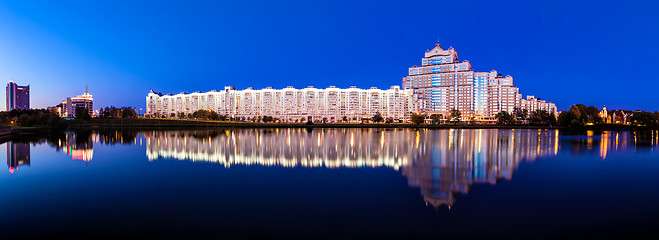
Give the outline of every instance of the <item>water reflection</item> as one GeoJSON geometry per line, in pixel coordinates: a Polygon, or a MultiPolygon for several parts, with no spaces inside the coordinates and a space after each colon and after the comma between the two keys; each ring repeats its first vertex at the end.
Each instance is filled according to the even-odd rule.
{"type": "Polygon", "coordinates": [[[155,160],[161,158],[172,158],[184,160],[214,162],[229,167],[235,164],[294,167],[326,167],[330,168],[343,167],[376,167],[385,166],[397,169],[408,162],[413,153],[423,146],[410,144],[401,140],[412,138],[418,133],[413,131],[397,130],[386,131],[370,129],[318,129],[311,131],[304,129],[279,129],[267,130],[255,129],[248,130],[201,131],[187,132],[153,132],[145,133],[147,156],[149,160],[155,160]]]}
{"type": "Polygon", "coordinates": [[[408,165],[404,166],[402,172],[408,179],[409,185],[420,189],[426,203],[437,208],[442,205],[453,206],[457,192],[467,194],[471,185],[475,183],[484,183],[495,184],[500,179],[510,180],[515,169],[521,161],[532,161],[541,156],[556,155],[559,148],[558,131],[526,130],[509,131],[487,130],[449,130],[427,132],[422,142],[426,143],[408,165]]]}
{"type": "Polygon", "coordinates": [[[83,131],[85,132],[73,133],[68,133],[63,137],[65,138],[58,141],[58,147],[62,150],[66,152],[74,160],[81,160],[87,163],[93,158],[93,146],[94,142],[98,139],[98,134],[92,134],[91,132],[83,131]]]}
{"type": "Polygon", "coordinates": [[[8,169],[10,173],[14,173],[15,169],[19,166],[24,165],[30,166],[30,143],[14,142],[7,142],[7,161],[8,169]]]}
{"type": "Polygon", "coordinates": [[[165,158],[218,163],[227,167],[234,165],[253,165],[295,167],[389,167],[402,172],[411,187],[419,188],[426,202],[436,207],[443,205],[453,206],[456,193],[467,193],[473,183],[487,183],[494,184],[500,179],[510,179],[517,165],[524,160],[531,161],[541,156],[556,155],[559,150],[559,130],[486,130],[468,129],[435,131],[404,129],[317,129],[310,131],[303,129],[285,129],[263,130],[251,130],[198,131],[188,132],[173,131],[167,132],[145,132],[146,144],[146,155],[150,161],[165,158]]]}
{"type": "Polygon", "coordinates": [[[63,138],[64,139],[58,139],[58,148],[63,150],[74,160],[82,160],[88,163],[88,162],[92,160],[94,153],[93,149],[94,143],[98,143],[110,145],[119,144],[131,144],[136,142],[137,132],[133,131],[79,131],[75,132],[67,132],[63,138]]]}
{"type": "Polygon", "coordinates": [[[653,131],[616,132],[608,131],[597,132],[593,131],[588,131],[583,135],[575,135],[567,136],[565,139],[569,144],[572,155],[580,155],[597,152],[602,160],[606,159],[610,152],[631,150],[635,150],[639,147],[643,148],[647,148],[651,151],[656,150],[659,145],[659,131],[653,131]]]}
{"type": "Polygon", "coordinates": [[[13,173],[18,166],[30,166],[30,143],[46,143],[64,152],[74,160],[80,160],[89,163],[94,156],[94,145],[134,144],[146,142],[146,155],[148,160],[171,159],[217,163],[225,167],[242,165],[278,166],[282,167],[369,168],[381,167],[394,169],[407,178],[408,185],[419,189],[426,203],[437,208],[446,204],[449,208],[455,203],[457,194],[467,194],[473,184],[496,184],[500,179],[510,180],[515,170],[521,162],[534,160],[540,157],[557,155],[562,148],[575,155],[591,154],[605,160],[612,152],[634,150],[640,147],[654,151],[659,145],[659,131],[627,132],[596,132],[590,131],[585,134],[568,134],[553,130],[533,130],[459,129],[437,130],[389,129],[223,129],[217,130],[129,132],[115,131],[81,131],[52,136],[47,138],[19,139],[7,143],[7,163],[9,171],[13,173]]]}
{"type": "Polygon", "coordinates": [[[107,145],[124,144],[134,144],[137,140],[138,132],[134,131],[99,131],[84,130],[80,131],[73,131],[45,136],[37,136],[33,135],[19,136],[14,137],[11,142],[7,142],[7,162],[10,172],[13,172],[16,167],[20,165],[30,165],[30,144],[46,144],[51,146],[59,151],[63,151],[74,160],[81,160],[88,164],[93,159],[94,153],[94,144],[103,144],[107,145]]]}

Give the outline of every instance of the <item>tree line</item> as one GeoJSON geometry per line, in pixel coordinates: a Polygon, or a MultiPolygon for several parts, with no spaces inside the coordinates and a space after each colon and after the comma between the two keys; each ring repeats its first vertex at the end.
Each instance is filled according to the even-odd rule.
{"type": "Polygon", "coordinates": [[[102,108],[101,107],[98,117],[101,118],[107,119],[122,118],[137,118],[137,115],[135,109],[130,107],[125,107],[117,108],[113,106],[102,108]]]}
{"type": "Polygon", "coordinates": [[[29,109],[23,110],[15,109],[13,110],[0,112],[0,122],[5,125],[9,125],[27,127],[46,127],[50,128],[54,130],[63,130],[68,127],[68,123],[57,114],[51,111],[44,109],[29,109]]]}
{"type": "Polygon", "coordinates": [[[426,119],[430,119],[432,124],[439,124],[447,120],[451,123],[452,123],[456,124],[462,122],[461,117],[462,115],[460,111],[456,109],[454,109],[449,112],[448,119],[444,119],[444,115],[442,114],[432,114],[429,116],[426,114],[412,113],[410,117],[410,122],[411,122],[417,125],[425,122],[426,119]]]}
{"type": "Polygon", "coordinates": [[[584,104],[578,104],[571,106],[569,110],[561,112],[558,117],[558,121],[561,126],[570,127],[578,127],[588,125],[606,123],[605,121],[611,117],[612,123],[616,123],[617,120],[612,117],[615,113],[619,117],[623,115],[629,116],[626,120],[622,120],[621,123],[625,124],[629,123],[637,125],[648,126],[654,126],[659,119],[659,110],[653,113],[645,111],[637,111],[633,112],[629,111],[615,110],[610,111],[606,116],[601,116],[598,108],[591,106],[586,107],[584,104]]]}
{"type": "MultiPolygon", "coordinates": [[[[580,104],[575,104],[567,111],[563,111],[557,116],[552,112],[542,109],[531,111],[522,108],[516,107],[511,112],[501,111],[495,115],[497,125],[513,125],[526,124],[538,126],[551,126],[574,127],[603,123],[606,121],[600,115],[600,111],[597,107],[580,104]]],[[[166,117],[184,119],[198,119],[228,121],[276,122],[278,119],[271,116],[237,117],[232,117],[228,115],[222,115],[210,110],[198,110],[194,112],[187,114],[183,112],[171,113],[169,116],[165,115],[152,115],[152,117],[166,117]]],[[[462,114],[458,109],[454,109],[449,112],[448,117],[441,114],[429,114],[411,113],[409,121],[417,125],[428,121],[432,124],[438,124],[447,123],[458,124],[462,122],[462,114]]],[[[652,113],[644,111],[637,111],[629,114],[629,122],[640,125],[653,125],[659,123],[659,110],[652,113]]],[[[384,118],[381,113],[377,112],[369,120],[375,123],[392,123],[395,121],[392,117],[384,118]]],[[[350,120],[356,121],[358,117],[350,117],[344,116],[339,119],[346,123],[350,120]]],[[[298,122],[307,122],[306,117],[302,117],[298,122]]],[[[470,121],[477,121],[477,118],[471,117],[470,121]]],[[[623,112],[614,110],[610,113],[617,112],[623,112]]]]}
{"type": "Polygon", "coordinates": [[[556,125],[557,121],[555,114],[546,110],[542,109],[537,109],[530,112],[526,109],[515,107],[511,113],[509,113],[506,111],[502,111],[496,114],[495,117],[499,125],[505,125],[522,124],[527,123],[533,125],[550,125],[548,126],[556,125]]]}

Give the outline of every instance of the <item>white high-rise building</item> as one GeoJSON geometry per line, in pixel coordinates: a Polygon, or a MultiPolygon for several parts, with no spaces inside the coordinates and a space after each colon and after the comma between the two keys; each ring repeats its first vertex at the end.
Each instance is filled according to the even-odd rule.
{"type": "Polygon", "coordinates": [[[324,89],[320,89],[310,86],[303,89],[298,89],[291,87],[280,89],[267,88],[258,90],[251,88],[243,90],[237,90],[233,87],[227,87],[222,91],[201,92],[172,94],[163,94],[152,91],[146,96],[147,115],[154,117],[167,117],[176,116],[180,113],[189,114],[199,110],[211,110],[230,117],[239,117],[250,118],[262,116],[271,116],[285,122],[306,121],[316,121],[337,122],[344,121],[344,117],[349,121],[359,121],[363,118],[371,118],[377,113],[381,114],[384,119],[392,118],[396,121],[405,121],[411,113],[419,111],[418,103],[414,98],[412,90],[403,90],[397,85],[385,90],[375,88],[363,89],[352,87],[343,89],[332,86],[324,89]]]}
{"type": "Polygon", "coordinates": [[[530,96],[523,100],[518,88],[513,85],[513,78],[509,75],[504,77],[495,70],[488,72],[476,72],[469,61],[459,62],[456,49],[451,48],[443,49],[438,42],[433,49],[426,51],[421,66],[410,67],[408,76],[404,77],[402,83],[404,89],[411,89],[418,95],[423,111],[428,114],[439,114],[447,117],[452,110],[459,110],[463,121],[495,121],[495,115],[502,111],[513,112],[514,107],[526,109],[530,112],[537,110],[543,110],[553,113],[557,112],[555,104],[530,96]]]}

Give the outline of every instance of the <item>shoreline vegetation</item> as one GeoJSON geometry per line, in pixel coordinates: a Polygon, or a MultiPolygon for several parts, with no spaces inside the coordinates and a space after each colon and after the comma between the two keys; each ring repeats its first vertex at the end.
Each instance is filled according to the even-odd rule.
{"type": "Polygon", "coordinates": [[[137,129],[152,130],[157,130],[207,128],[213,128],[217,127],[222,128],[403,128],[444,129],[545,129],[578,130],[615,131],[630,131],[659,129],[658,127],[630,125],[622,124],[599,124],[582,126],[577,128],[573,127],[567,127],[543,125],[521,124],[502,125],[488,124],[428,124],[398,123],[316,123],[312,124],[298,123],[270,123],[248,122],[186,119],[134,118],[132,119],[102,119],[80,120],[69,120],[70,129],[122,129],[133,130],[137,129]]]}
{"type": "Polygon", "coordinates": [[[510,113],[504,111],[497,114],[495,123],[482,123],[474,120],[463,122],[459,111],[453,110],[448,117],[440,114],[424,115],[412,114],[407,122],[398,122],[391,118],[385,118],[377,112],[372,118],[352,118],[344,117],[339,122],[309,121],[305,118],[295,122],[282,122],[271,116],[262,116],[249,118],[241,117],[232,118],[225,115],[219,115],[213,111],[201,110],[186,115],[181,113],[167,118],[138,117],[133,108],[127,107],[118,108],[112,107],[103,108],[98,116],[92,118],[87,109],[76,109],[75,117],[67,119],[61,118],[58,113],[44,109],[16,110],[0,112],[0,137],[4,138],[19,135],[37,135],[62,133],[67,130],[126,130],[130,131],[141,130],[186,130],[202,128],[315,128],[374,128],[397,129],[409,128],[414,129],[558,129],[571,132],[584,132],[589,130],[600,131],[634,131],[659,130],[659,112],[652,113],[641,111],[631,113],[617,112],[610,116],[605,119],[597,108],[580,104],[572,106],[569,111],[563,111],[558,116],[543,110],[537,110],[530,112],[523,109],[516,108],[510,113]],[[607,119],[625,123],[606,123],[607,119]],[[624,119],[619,118],[624,115],[624,119]]]}
{"type": "Polygon", "coordinates": [[[53,128],[48,126],[34,126],[30,127],[16,126],[0,126],[0,143],[26,138],[42,137],[51,138],[63,134],[66,130],[78,132],[101,131],[115,131],[136,132],[140,131],[183,130],[241,129],[273,129],[278,128],[282,129],[289,128],[306,129],[310,131],[314,129],[344,128],[361,129],[425,129],[429,130],[438,129],[531,129],[546,130],[553,129],[563,131],[569,134],[586,134],[588,130],[597,132],[606,131],[650,131],[659,130],[659,126],[643,126],[623,124],[601,124],[571,127],[519,124],[515,125],[475,124],[424,124],[402,123],[317,123],[313,124],[297,123],[264,123],[185,119],[160,119],[142,118],[120,119],[95,119],[86,120],[66,120],[68,128],[64,129],[53,128]]]}

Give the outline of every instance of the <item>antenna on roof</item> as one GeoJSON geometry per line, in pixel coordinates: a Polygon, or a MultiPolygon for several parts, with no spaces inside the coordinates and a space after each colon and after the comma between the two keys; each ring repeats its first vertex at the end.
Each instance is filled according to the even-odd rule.
{"type": "Polygon", "coordinates": [[[84,92],[88,93],[88,85],[86,85],[86,91],[84,92]]]}

